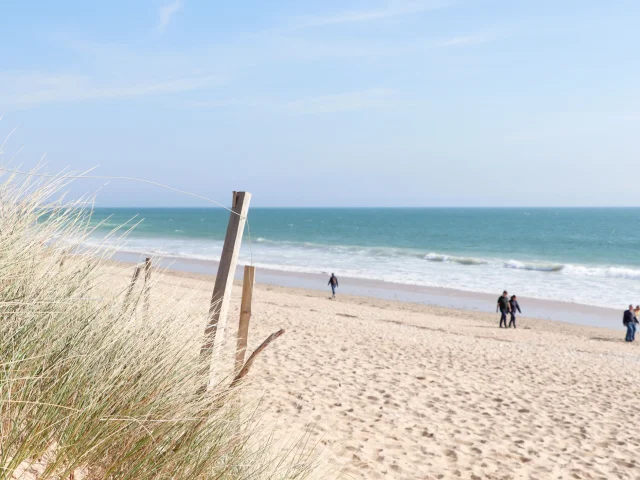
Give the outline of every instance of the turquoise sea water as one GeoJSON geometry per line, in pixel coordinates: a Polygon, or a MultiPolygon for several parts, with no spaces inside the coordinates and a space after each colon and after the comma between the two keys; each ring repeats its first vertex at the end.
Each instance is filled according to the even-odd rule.
{"type": "MultiPolygon", "coordinates": [[[[640,208],[610,209],[541,209],[529,208],[489,209],[459,208],[410,209],[265,209],[251,209],[241,260],[247,261],[251,254],[255,265],[276,269],[300,272],[327,273],[332,271],[343,276],[492,293],[507,288],[521,295],[612,307],[617,307],[640,302],[640,208]]],[[[96,209],[93,222],[104,222],[96,233],[101,234],[131,219],[140,223],[128,238],[125,250],[187,258],[218,259],[230,213],[220,209],[164,209],[96,209]]]]}

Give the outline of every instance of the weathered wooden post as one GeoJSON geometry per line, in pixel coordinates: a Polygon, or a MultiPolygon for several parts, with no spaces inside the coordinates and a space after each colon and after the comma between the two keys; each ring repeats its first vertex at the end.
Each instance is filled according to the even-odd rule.
{"type": "Polygon", "coordinates": [[[131,282],[128,288],[126,295],[125,294],[124,306],[125,310],[128,306],[129,300],[133,292],[135,285],[136,282],[140,272],[140,267],[138,264],[135,269],[132,277],[131,282]]]}
{"type": "Polygon", "coordinates": [[[67,254],[68,253],[67,250],[63,250],[62,253],[59,265],[59,266],[61,269],[64,265],[67,254]]]}
{"type": "Polygon", "coordinates": [[[233,192],[232,207],[217,273],[209,311],[209,319],[205,331],[204,343],[201,349],[201,358],[207,363],[206,370],[209,386],[213,383],[213,376],[211,370],[212,355],[216,338],[219,345],[223,342],[231,291],[245,225],[250,202],[251,194],[247,192],[233,192]]]}
{"type": "Polygon", "coordinates": [[[150,289],[151,265],[151,258],[146,256],[145,263],[145,270],[144,287],[143,285],[144,291],[143,305],[144,311],[144,317],[146,321],[148,317],[150,299],[150,289]]]}
{"type": "Polygon", "coordinates": [[[245,266],[244,268],[241,306],[237,342],[236,356],[234,374],[238,374],[243,367],[248,340],[249,322],[250,322],[252,306],[252,296],[255,279],[255,267],[251,266],[245,266]]]}

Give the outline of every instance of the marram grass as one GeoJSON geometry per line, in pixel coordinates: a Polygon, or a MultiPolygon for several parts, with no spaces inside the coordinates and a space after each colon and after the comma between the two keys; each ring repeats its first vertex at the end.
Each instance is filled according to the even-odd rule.
{"type": "Polygon", "coordinates": [[[227,381],[204,394],[196,393],[202,384],[202,367],[197,354],[199,337],[179,342],[181,325],[191,324],[185,307],[169,300],[146,317],[135,304],[139,297],[124,305],[125,291],[107,293],[102,289],[105,249],[78,252],[77,246],[90,234],[90,211],[81,208],[84,202],[67,204],[60,193],[68,181],[61,177],[45,180],[7,176],[0,178],[0,479],[28,478],[55,479],[215,479],[306,478],[308,467],[289,455],[287,459],[271,457],[268,444],[261,445],[259,439],[269,438],[257,430],[256,411],[242,401],[242,392],[229,389],[227,381]]]}

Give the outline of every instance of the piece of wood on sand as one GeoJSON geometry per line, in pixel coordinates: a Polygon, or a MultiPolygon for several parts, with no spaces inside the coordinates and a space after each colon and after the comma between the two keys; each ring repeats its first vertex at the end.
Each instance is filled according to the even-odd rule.
{"type": "Polygon", "coordinates": [[[259,354],[272,342],[278,338],[285,333],[285,329],[280,329],[279,331],[275,332],[268,337],[251,355],[240,371],[236,375],[234,379],[231,384],[231,388],[232,387],[236,386],[248,373],[253,363],[259,354]]]}

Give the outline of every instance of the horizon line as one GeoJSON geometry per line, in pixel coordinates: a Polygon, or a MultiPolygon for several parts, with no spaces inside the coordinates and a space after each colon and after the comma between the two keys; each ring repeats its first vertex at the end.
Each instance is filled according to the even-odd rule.
{"type": "MultiPolygon", "coordinates": [[[[502,206],[488,205],[484,206],[468,205],[450,206],[446,205],[442,206],[287,206],[271,205],[269,206],[255,206],[250,209],[390,209],[454,209],[459,208],[482,209],[565,209],[639,209],[640,205],[614,205],[610,206],[594,205],[560,206],[502,206]]],[[[134,206],[97,206],[93,209],[108,208],[131,209],[207,209],[216,210],[225,208],[216,206],[169,206],[165,205],[151,206],[134,206]]]]}

